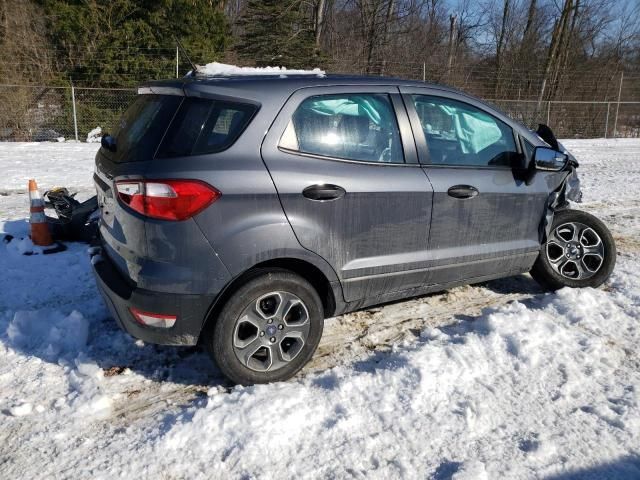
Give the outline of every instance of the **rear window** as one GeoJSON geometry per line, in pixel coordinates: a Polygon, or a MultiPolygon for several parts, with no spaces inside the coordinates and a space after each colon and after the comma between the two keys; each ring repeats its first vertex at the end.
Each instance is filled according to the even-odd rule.
{"type": "Polygon", "coordinates": [[[113,161],[118,163],[138,161],[151,159],[159,143],[181,102],[183,97],[168,95],[140,95],[124,113],[110,134],[116,140],[116,149],[112,151],[102,148],[103,154],[113,161]]]}
{"type": "Polygon", "coordinates": [[[211,153],[223,151],[231,146],[243,131],[256,111],[256,107],[252,105],[199,98],[186,98],[180,107],[159,149],[157,157],[164,158],[211,153]]]}
{"type": "Polygon", "coordinates": [[[230,147],[240,135],[258,108],[252,105],[207,99],[168,95],[144,95],[138,96],[122,116],[111,133],[116,143],[115,152],[102,148],[102,153],[113,161],[119,163],[151,160],[158,149],[156,157],[165,158],[219,152],[230,147]]]}

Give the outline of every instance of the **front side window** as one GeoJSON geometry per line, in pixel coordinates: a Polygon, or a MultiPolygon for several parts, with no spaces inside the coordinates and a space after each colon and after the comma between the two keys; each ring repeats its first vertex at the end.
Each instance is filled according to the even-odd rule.
{"type": "Polygon", "coordinates": [[[284,149],[310,154],[359,161],[389,163],[404,163],[404,159],[399,130],[393,107],[387,94],[337,94],[335,95],[320,95],[307,98],[299,105],[281,138],[279,146],[284,149]]]}
{"type": "Polygon", "coordinates": [[[511,166],[520,155],[517,151],[512,129],[500,120],[477,108],[462,102],[437,96],[413,95],[413,101],[425,135],[429,151],[430,163],[435,165],[484,166],[511,166]]]}

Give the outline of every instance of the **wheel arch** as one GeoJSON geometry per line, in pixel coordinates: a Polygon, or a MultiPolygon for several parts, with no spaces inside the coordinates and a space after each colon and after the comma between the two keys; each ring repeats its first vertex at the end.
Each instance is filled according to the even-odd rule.
{"type": "Polygon", "coordinates": [[[338,303],[342,301],[339,297],[341,290],[338,282],[331,282],[322,270],[309,261],[291,257],[266,260],[259,263],[246,270],[229,282],[216,298],[210,308],[204,321],[199,337],[200,339],[204,330],[211,327],[215,324],[218,314],[229,299],[240,287],[252,279],[267,272],[279,271],[287,271],[299,275],[311,284],[320,297],[325,318],[331,317],[338,309],[338,303]]]}

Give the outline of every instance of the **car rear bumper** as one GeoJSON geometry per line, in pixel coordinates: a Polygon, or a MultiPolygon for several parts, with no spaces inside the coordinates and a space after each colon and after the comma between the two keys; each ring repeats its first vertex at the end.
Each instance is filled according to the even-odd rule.
{"type": "Polygon", "coordinates": [[[94,274],[98,288],[102,295],[109,310],[120,327],[134,337],[150,343],[166,345],[192,345],[196,344],[209,309],[213,302],[215,296],[200,294],[196,295],[178,294],[151,291],[131,286],[116,269],[105,253],[92,260],[94,274]],[[170,328],[160,328],[143,325],[137,322],[130,311],[131,307],[143,311],[161,314],[176,315],[177,319],[174,326],[170,328]]]}

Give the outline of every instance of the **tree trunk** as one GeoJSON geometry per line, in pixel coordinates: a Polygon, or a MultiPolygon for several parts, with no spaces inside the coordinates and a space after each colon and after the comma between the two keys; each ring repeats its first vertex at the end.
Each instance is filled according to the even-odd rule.
{"type": "Polygon", "coordinates": [[[447,75],[450,82],[452,75],[452,71],[455,59],[457,38],[458,37],[457,30],[457,15],[453,14],[455,15],[450,15],[449,43],[448,53],[448,57],[447,66],[448,66],[447,75]]]}
{"type": "Polygon", "coordinates": [[[557,66],[554,75],[551,94],[555,95],[560,85],[561,80],[564,75],[569,60],[569,56],[571,49],[575,33],[577,22],[581,11],[580,8],[580,4],[581,0],[576,0],[571,22],[571,26],[565,38],[565,40],[562,46],[562,51],[558,58],[557,66]]]}
{"type": "Polygon", "coordinates": [[[537,10],[537,0],[530,0],[525,28],[523,34],[522,42],[521,46],[521,50],[524,49],[529,50],[532,37],[532,31],[537,10]]]}
{"type": "Polygon", "coordinates": [[[315,11],[315,33],[314,31],[315,38],[315,44],[316,52],[320,52],[321,48],[321,40],[324,23],[326,3],[326,0],[317,0],[315,11]]]}
{"type": "Polygon", "coordinates": [[[567,29],[568,22],[573,6],[573,0],[565,0],[560,18],[555,24],[550,45],[549,51],[545,65],[542,82],[538,99],[538,108],[539,110],[545,95],[547,86],[558,59],[567,29]]]}
{"type": "Polygon", "coordinates": [[[395,2],[394,0],[388,0],[387,8],[386,13],[384,20],[382,41],[382,45],[383,55],[381,61],[380,75],[384,75],[385,71],[386,63],[386,55],[384,54],[384,50],[389,43],[389,34],[391,19],[394,10],[395,2]]]}
{"type": "Polygon", "coordinates": [[[502,63],[502,58],[505,40],[507,26],[510,8],[510,0],[504,0],[504,5],[501,26],[497,43],[496,48],[496,68],[495,89],[494,96],[498,98],[498,94],[500,83],[500,79],[502,63]]]}

